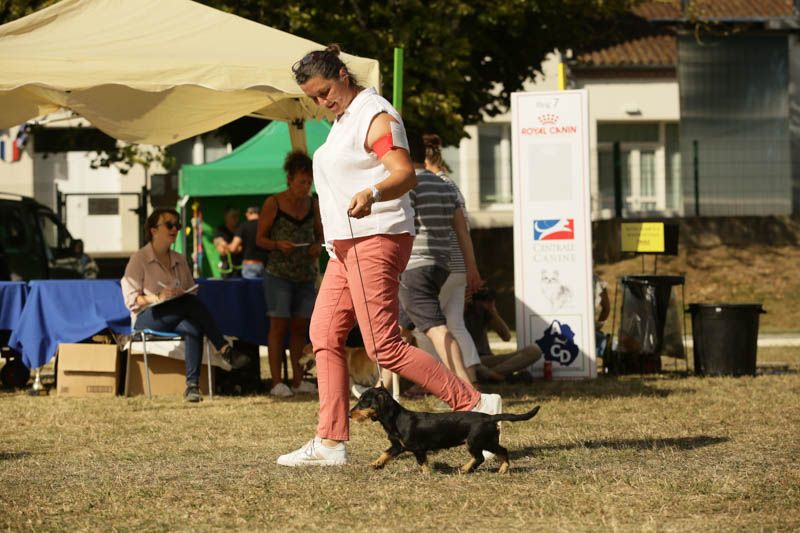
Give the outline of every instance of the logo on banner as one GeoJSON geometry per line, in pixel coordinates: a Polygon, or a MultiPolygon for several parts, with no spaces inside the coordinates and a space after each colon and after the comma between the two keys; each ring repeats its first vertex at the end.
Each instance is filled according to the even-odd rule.
{"type": "Polygon", "coordinates": [[[553,320],[551,324],[545,330],[543,336],[535,341],[544,355],[545,360],[556,362],[563,366],[570,366],[577,358],[579,353],[579,349],[574,340],[575,335],[571,327],[567,324],[563,324],[557,320],[553,320]]]}
{"type": "Polygon", "coordinates": [[[534,237],[534,241],[557,240],[574,240],[574,219],[557,219],[535,220],[533,224],[534,237]]]}
{"type": "Polygon", "coordinates": [[[548,113],[544,113],[546,114],[539,115],[538,120],[542,125],[552,125],[557,123],[559,119],[559,115],[548,113]]]}

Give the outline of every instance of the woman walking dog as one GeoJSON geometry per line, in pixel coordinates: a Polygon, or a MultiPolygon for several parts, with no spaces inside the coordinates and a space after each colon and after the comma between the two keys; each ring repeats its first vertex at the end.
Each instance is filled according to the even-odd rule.
{"type": "Polygon", "coordinates": [[[316,436],[299,449],[278,458],[278,464],[286,466],[321,465],[342,465],[348,463],[344,441],[349,440],[349,384],[345,344],[348,332],[358,320],[369,356],[378,358],[380,365],[423,386],[457,411],[475,410],[492,414],[500,412],[500,396],[481,395],[424,352],[404,342],[400,336],[398,324],[398,278],[409,258],[414,234],[413,214],[407,193],[416,183],[415,170],[410,160],[404,126],[398,112],[373,89],[360,86],[340,58],[338,45],[322,50],[310,52],[292,67],[294,78],[305,94],[337,116],[327,140],[315,153],[313,165],[315,183],[319,198],[326,248],[331,255],[311,318],[310,334],[316,357],[320,403],[319,421],[316,436]]]}

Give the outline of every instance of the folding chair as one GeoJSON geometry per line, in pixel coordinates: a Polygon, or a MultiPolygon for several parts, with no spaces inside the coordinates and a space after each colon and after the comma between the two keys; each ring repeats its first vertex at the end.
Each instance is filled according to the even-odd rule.
{"type": "MultiPolygon", "coordinates": [[[[149,328],[139,329],[132,329],[132,341],[137,339],[137,335],[142,344],[142,347],[147,395],[148,399],[152,399],[152,395],[150,382],[147,346],[147,342],[170,341],[178,340],[182,342],[185,340],[181,334],[174,332],[165,332],[154,330],[149,328]]],[[[208,371],[209,393],[208,399],[213,401],[213,386],[211,356],[210,343],[204,341],[208,371]]],[[[201,366],[203,360],[201,357],[201,366]]]]}

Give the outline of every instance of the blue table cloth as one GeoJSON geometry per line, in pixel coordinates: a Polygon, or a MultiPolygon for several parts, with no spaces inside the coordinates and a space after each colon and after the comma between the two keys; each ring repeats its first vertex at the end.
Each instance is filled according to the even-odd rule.
{"type": "Polygon", "coordinates": [[[25,282],[5,282],[0,282],[0,330],[14,330],[22,313],[28,292],[28,288],[25,282]]]}
{"type": "Polygon", "coordinates": [[[16,328],[12,331],[9,346],[22,355],[22,361],[28,368],[38,368],[47,363],[56,353],[59,343],[72,343],[81,341],[107,328],[119,333],[130,333],[130,314],[124,305],[119,280],[43,280],[29,282],[29,294],[16,328]]]}
{"type": "MultiPolygon", "coordinates": [[[[107,328],[118,333],[130,333],[130,313],[124,304],[119,280],[47,280],[30,282],[27,300],[9,342],[9,347],[22,354],[22,362],[30,368],[37,368],[47,363],[55,355],[59,343],[79,342],[107,328]]],[[[234,336],[246,342],[262,345],[267,344],[268,322],[261,280],[232,279],[228,280],[201,279],[197,281],[200,286],[198,295],[208,308],[223,334],[234,336]]]]}
{"type": "Polygon", "coordinates": [[[200,286],[198,296],[205,304],[214,318],[221,332],[226,335],[234,336],[243,341],[253,344],[266,345],[269,326],[263,289],[263,283],[261,279],[253,280],[238,278],[232,279],[200,279],[196,281],[200,286]]]}

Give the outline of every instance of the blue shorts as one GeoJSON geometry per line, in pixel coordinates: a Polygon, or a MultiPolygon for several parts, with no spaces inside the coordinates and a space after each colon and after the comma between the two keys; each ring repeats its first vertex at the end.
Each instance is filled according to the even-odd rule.
{"type": "Polygon", "coordinates": [[[263,277],[264,273],[264,267],[263,263],[247,263],[242,265],[241,276],[246,279],[258,279],[263,277]]]}
{"type": "Polygon", "coordinates": [[[313,282],[293,282],[264,272],[263,284],[267,311],[267,316],[278,318],[289,318],[293,317],[310,318],[312,314],[316,297],[315,286],[313,282]]]}

